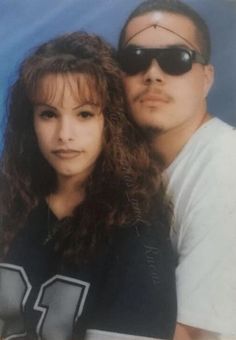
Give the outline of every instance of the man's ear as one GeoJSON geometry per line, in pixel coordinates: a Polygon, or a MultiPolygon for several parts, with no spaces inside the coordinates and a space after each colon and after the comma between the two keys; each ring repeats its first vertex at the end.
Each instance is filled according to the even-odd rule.
{"type": "Polygon", "coordinates": [[[205,76],[204,85],[204,90],[205,98],[206,98],[214,82],[214,66],[211,64],[209,64],[204,66],[204,78],[205,76]]]}

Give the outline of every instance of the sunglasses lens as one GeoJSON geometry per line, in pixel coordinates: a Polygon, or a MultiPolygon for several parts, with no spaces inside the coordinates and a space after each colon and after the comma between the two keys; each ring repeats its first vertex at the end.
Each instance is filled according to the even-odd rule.
{"type": "Polygon", "coordinates": [[[167,49],[163,49],[159,54],[157,57],[158,62],[163,71],[171,75],[179,75],[183,74],[187,72],[191,69],[192,65],[192,58],[191,53],[187,50],[179,48],[171,48],[167,49]]]}
{"type": "Polygon", "coordinates": [[[118,59],[122,70],[129,75],[134,75],[147,69],[151,61],[148,57],[145,49],[134,48],[132,47],[128,47],[125,49],[120,51],[118,55],[118,59]]]}
{"type": "Polygon", "coordinates": [[[181,48],[169,48],[159,49],[137,48],[132,46],[128,46],[128,47],[120,51],[118,55],[119,62],[122,70],[129,75],[134,75],[140,72],[146,71],[153,59],[156,59],[160,66],[162,70],[166,73],[170,75],[180,75],[185,73],[192,69],[192,56],[191,52],[185,49],[181,48]]]}

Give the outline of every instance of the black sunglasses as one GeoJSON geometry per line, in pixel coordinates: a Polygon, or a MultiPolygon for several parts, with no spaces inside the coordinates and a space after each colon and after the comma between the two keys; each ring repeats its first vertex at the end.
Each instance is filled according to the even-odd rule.
{"type": "Polygon", "coordinates": [[[120,66],[123,71],[129,75],[134,75],[141,72],[146,71],[149,67],[153,59],[157,60],[159,65],[164,72],[170,75],[181,75],[191,70],[193,63],[199,63],[205,65],[206,62],[203,56],[199,53],[193,50],[185,48],[178,47],[158,48],[145,48],[139,47],[132,45],[130,45],[125,48],[120,50],[118,53],[118,59],[120,66]]]}

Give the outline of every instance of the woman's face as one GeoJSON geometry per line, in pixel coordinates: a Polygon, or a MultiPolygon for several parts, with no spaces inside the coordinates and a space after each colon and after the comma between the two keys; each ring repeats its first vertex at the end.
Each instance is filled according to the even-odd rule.
{"type": "Polygon", "coordinates": [[[42,78],[39,84],[37,93],[34,99],[34,127],[39,147],[43,156],[54,169],[59,180],[67,177],[73,177],[78,182],[83,183],[92,171],[97,160],[101,152],[103,143],[104,117],[101,111],[101,105],[94,99],[95,95],[91,95],[85,75],[79,74],[48,74],[42,78]]]}

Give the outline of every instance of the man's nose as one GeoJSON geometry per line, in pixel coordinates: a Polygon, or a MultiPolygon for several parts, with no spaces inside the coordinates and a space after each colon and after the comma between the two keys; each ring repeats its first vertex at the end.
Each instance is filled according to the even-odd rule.
{"type": "Polygon", "coordinates": [[[147,83],[157,82],[160,83],[164,82],[165,77],[165,73],[161,68],[159,65],[158,61],[156,59],[152,59],[151,63],[148,68],[144,73],[144,82],[147,83]]]}

